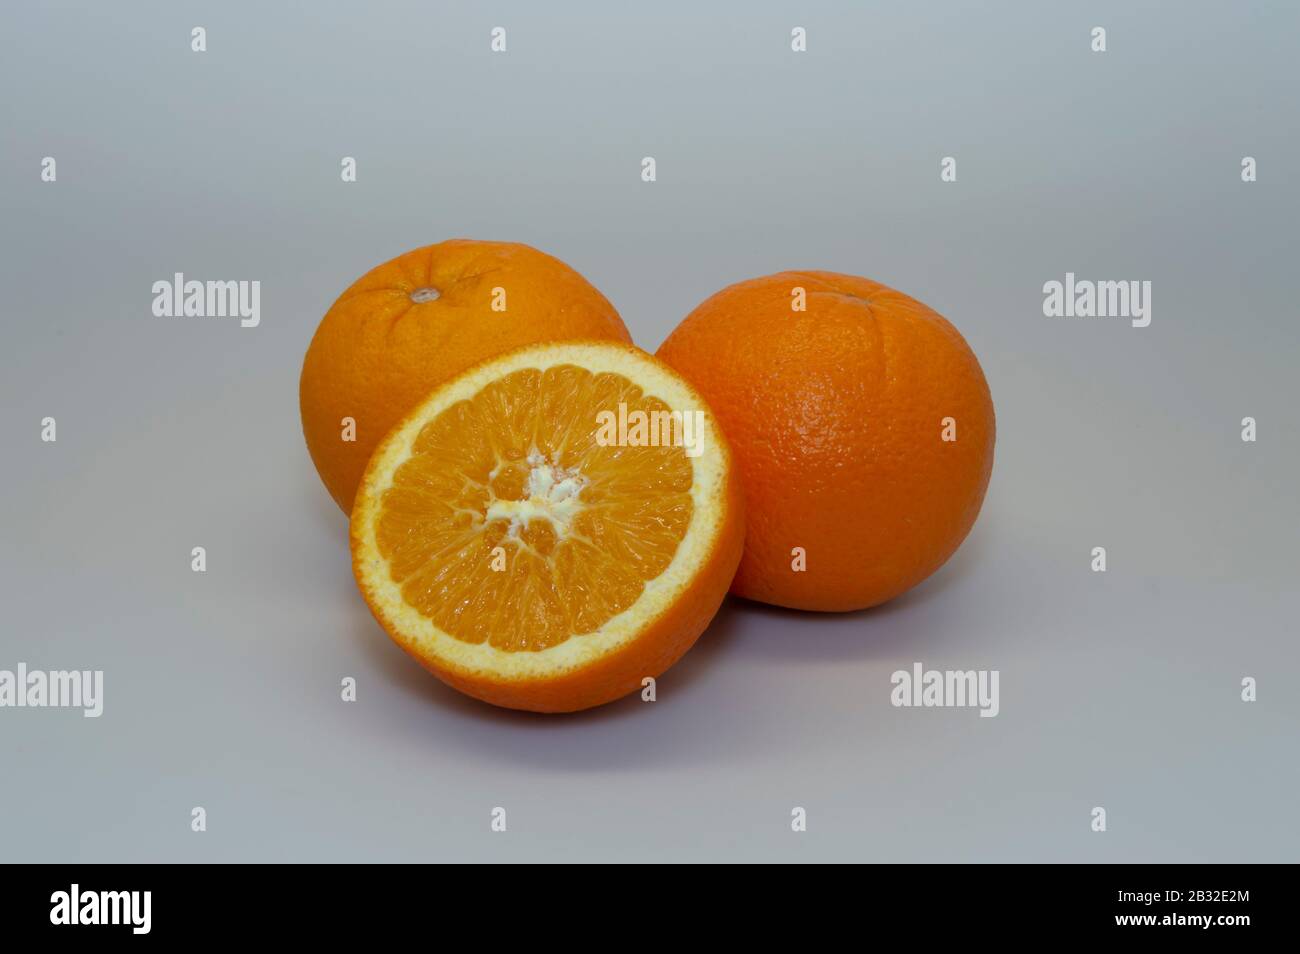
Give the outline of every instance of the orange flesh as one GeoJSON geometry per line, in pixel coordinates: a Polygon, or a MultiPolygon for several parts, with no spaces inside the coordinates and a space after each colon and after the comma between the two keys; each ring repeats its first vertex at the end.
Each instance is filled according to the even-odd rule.
{"type": "Polygon", "coordinates": [[[602,446],[596,441],[600,412],[665,412],[670,408],[620,375],[563,366],[515,371],[449,408],[420,429],[410,457],[395,471],[392,487],[384,492],[375,538],[406,603],[456,639],[509,651],[538,651],[595,630],[637,601],[647,583],[667,569],[692,519],[692,465],[681,446],[602,446]]]}

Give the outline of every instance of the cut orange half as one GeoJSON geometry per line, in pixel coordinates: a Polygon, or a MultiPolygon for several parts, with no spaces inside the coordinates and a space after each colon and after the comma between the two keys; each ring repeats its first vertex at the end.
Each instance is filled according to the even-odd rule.
{"type": "Polygon", "coordinates": [[[439,678],[471,696],[502,706],[546,712],[572,711],[604,703],[643,687],[643,680],[660,675],[687,651],[714,615],[731,583],[743,546],[742,500],[730,451],[703,399],[684,379],[649,355],[631,346],[594,341],[533,345],[479,365],[433,391],[384,438],[368,463],[351,516],[353,568],[364,599],[391,638],[439,678]]]}

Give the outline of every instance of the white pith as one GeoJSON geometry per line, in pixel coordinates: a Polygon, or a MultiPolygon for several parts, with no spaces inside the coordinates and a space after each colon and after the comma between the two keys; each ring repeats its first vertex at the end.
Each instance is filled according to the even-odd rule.
{"type": "MultiPolygon", "coordinates": [[[[589,481],[576,469],[565,469],[559,466],[558,461],[549,461],[536,448],[532,448],[526,459],[530,467],[529,477],[525,485],[526,498],[522,500],[503,500],[493,497],[484,515],[484,522],[502,519],[509,521],[508,538],[519,540],[521,530],[537,519],[546,519],[554,530],[557,541],[567,538],[573,520],[582,509],[580,494],[589,481]]],[[[496,470],[489,476],[496,477],[496,470]]]]}
{"type": "MultiPolygon", "coordinates": [[[[415,440],[425,424],[459,401],[467,400],[491,382],[516,370],[574,365],[595,373],[610,372],[623,375],[672,409],[690,411],[704,409],[704,402],[685,382],[639,352],[624,346],[568,343],[532,347],[481,366],[434,393],[383,441],[369,465],[351,521],[356,552],[371,554],[357,563],[358,580],[375,610],[400,644],[418,656],[430,657],[466,675],[487,674],[506,679],[545,679],[585,665],[626,645],[677,600],[714,549],[722,528],[728,461],[718,439],[712,439],[712,417],[706,412],[704,452],[688,460],[692,467],[692,518],[668,568],[648,583],[637,601],[592,633],[573,636],[556,646],[533,652],[506,652],[486,643],[468,643],[449,635],[404,601],[376,544],[375,533],[383,493],[391,486],[394,472],[412,453],[415,440]]],[[[559,538],[582,507],[581,492],[586,478],[559,468],[539,454],[530,454],[525,501],[492,500],[485,519],[509,519],[516,529],[541,516],[550,521],[559,538]]]]}

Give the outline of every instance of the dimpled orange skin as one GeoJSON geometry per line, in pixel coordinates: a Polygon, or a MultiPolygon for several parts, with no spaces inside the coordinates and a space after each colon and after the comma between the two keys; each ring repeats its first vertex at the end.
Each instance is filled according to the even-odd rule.
{"type": "Polygon", "coordinates": [[[486,359],[528,344],[554,340],[596,339],[632,342],[618,312],[602,294],[566,263],[523,244],[454,239],[410,251],[371,270],[345,291],[324,316],[306,353],[300,380],[300,408],[305,439],[313,461],[330,494],[346,514],[351,512],[355,493],[370,456],[382,437],[434,387],[486,359]],[[437,288],[438,298],[423,302],[412,301],[411,294],[422,288],[437,288]],[[355,441],[343,441],[344,417],[355,420],[355,441]],[[505,311],[493,311],[494,288],[505,289],[505,311]]]}
{"type": "Polygon", "coordinates": [[[745,551],[731,591],[742,597],[800,610],[849,611],[881,604],[916,585],[941,567],[966,537],[978,515],[991,474],[996,422],[988,386],[976,357],[953,326],[924,304],[871,280],[827,271],[785,272],[732,285],[703,302],[671,334],[656,354],[700,390],[719,418],[739,464],[746,501],[747,529],[745,551]],[[792,548],[806,550],[806,572],[794,572],[792,548]],[[956,441],[941,440],[945,417],[956,420],[956,441]],[[792,291],[806,289],[806,311],[792,310],[792,291]]]}

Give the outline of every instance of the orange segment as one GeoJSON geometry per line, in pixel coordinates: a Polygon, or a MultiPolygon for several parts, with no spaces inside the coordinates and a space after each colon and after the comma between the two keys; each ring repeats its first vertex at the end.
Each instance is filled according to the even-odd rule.
{"type": "Polygon", "coordinates": [[[354,569],[371,609],[393,638],[435,673],[468,693],[504,705],[548,711],[582,708],[622,696],[663,671],[690,646],[719,605],[739,559],[742,534],[738,491],[728,448],[698,395],[684,381],[649,356],[629,346],[587,342],[534,346],[489,362],[437,389],[383,440],[364,476],[352,518],[354,569]]]}

